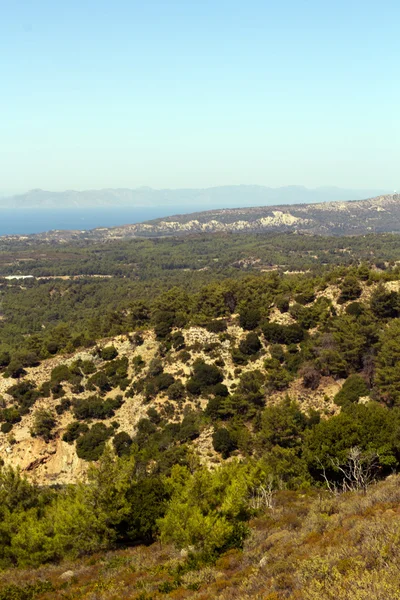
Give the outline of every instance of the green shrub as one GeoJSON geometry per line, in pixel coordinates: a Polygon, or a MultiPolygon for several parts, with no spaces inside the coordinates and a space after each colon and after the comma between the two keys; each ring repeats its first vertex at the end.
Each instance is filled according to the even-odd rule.
{"type": "Polygon", "coordinates": [[[215,430],[212,438],[213,446],[214,450],[222,455],[225,459],[229,457],[232,452],[237,449],[237,445],[230,433],[229,430],[224,427],[215,430]]]}
{"type": "Polygon", "coordinates": [[[248,355],[252,355],[257,354],[260,350],[262,346],[258,336],[255,332],[249,332],[246,336],[239,344],[239,349],[243,354],[248,355]]]}
{"type": "Polygon", "coordinates": [[[87,384],[87,389],[92,390],[96,388],[101,392],[106,392],[111,390],[110,382],[107,376],[104,371],[98,371],[89,378],[87,384]]]}
{"type": "Polygon", "coordinates": [[[227,329],[227,322],[224,320],[215,320],[211,321],[205,325],[206,330],[212,333],[218,333],[225,332],[227,329]]]}
{"type": "Polygon", "coordinates": [[[94,363],[92,362],[94,361],[86,360],[81,362],[81,369],[84,374],[86,375],[90,375],[96,372],[96,368],[94,363]]]}
{"type": "Polygon", "coordinates": [[[54,417],[53,413],[48,410],[40,409],[35,412],[34,418],[34,422],[31,431],[32,436],[39,437],[43,438],[46,442],[53,438],[52,431],[56,425],[56,420],[54,417]]]}
{"type": "Polygon", "coordinates": [[[13,427],[13,423],[9,422],[5,422],[1,424],[1,428],[0,428],[2,433],[7,434],[11,431],[13,427]]]}
{"type": "Polygon", "coordinates": [[[290,304],[290,300],[289,297],[285,296],[277,296],[275,300],[275,305],[278,310],[282,313],[288,312],[290,304]]]}
{"type": "Polygon", "coordinates": [[[70,399],[63,399],[60,404],[59,404],[55,406],[55,410],[58,415],[61,415],[70,409],[72,403],[70,399]]]}
{"type": "Polygon", "coordinates": [[[12,406],[4,409],[0,411],[0,421],[4,421],[13,424],[21,421],[21,416],[20,412],[16,407],[12,406]]]}
{"type": "Polygon", "coordinates": [[[89,431],[89,427],[86,423],[82,423],[78,421],[74,421],[67,426],[66,430],[63,435],[62,440],[68,443],[71,443],[77,439],[78,439],[80,435],[85,433],[89,431]]]}
{"type": "Polygon", "coordinates": [[[196,439],[200,433],[198,422],[198,418],[195,412],[190,412],[185,415],[182,421],[179,432],[179,439],[183,442],[196,439]]]}
{"type": "Polygon", "coordinates": [[[174,349],[178,351],[179,350],[183,349],[185,346],[185,340],[183,334],[179,331],[173,333],[170,337],[171,342],[174,349]]]}
{"type": "Polygon", "coordinates": [[[76,399],[73,403],[73,411],[75,418],[79,420],[90,419],[106,419],[114,416],[116,409],[120,408],[123,402],[121,398],[103,400],[96,396],[92,396],[86,399],[76,399]]]}
{"type": "Polygon", "coordinates": [[[104,451],[106,441],[113,435],[114,431],[112,427],[107,428],[103,423],[98,423],[90,427],[92,428],[78,438],[76,444],[76,450],[78,457],[87,461],[94,461],[99,460],[104,451]]]}
{"type": "Polygon", "coordinates": [[[108,346],[104,348],[103,348],[101,352],[101,358],[106,361],[110,361],[115,359],[118,355],[118,353],[117,349],[113,346],[108,346]]]}
{"type": "Polygon", "coordinates": [[[11,358],[10,353],[7,351],[1,351],[0,354],[0,368],[2,368],[6,367],[10,364],[11,358]]]}
{"type": "Polygon", "coordinates": [[[395,318],[399,316],[400,308],[400,294],[394,291],[388,291],[381,283],[371,295],[370,304],[371,310],[376,317],[380,319],[395,318]]]}
{"type": "Polygon", "coordinates": [[[231,353],[233,365],[246,365],[249,361],[249,357],[242,353],[239,348],[233,348],[231,353]]]}
{"type": "Polygon", "coordinates": [[[168,388],[167,393],[169,399],[172,400],[179,400],[185,397],[185,387],[180,379],[171,384],[168,388]]]}
{"type": "Polygon", "coordinates": [[[71,375],[72,375],[67,365],[63,364],[59,365],[52,370],[51,373],[50,379],[52,383],[60,383],[64,381],[68,381],[71,379],[71,375]]]}
{"type": "Polygon", "coordinates": [[[13,386],[7,390],[7,393],[13,397],[15,401],[19,404],[22,409],[26,411],[33,406],[40,395],[39,391],[36,388],[35,384],[30,381],[25,380],[13,386]]]}
{"type": "Polygon", "coordinates": [[[207,364],[201,359],[197,359],[193,365],[193,372],[192,376],[187,383],[187,388],[189,392],[195,395],[199,395],[199,394],[207,391],[210,387],[222,382],[223,376],[219,368],[214,365],[207,364]]]}
{"type": "Polygon", "coordinates": [[[272,344],[269,349],[272,359],[277,360],[280,362],[278,363],[283,363],[285,359],[285,354],[283,349],[281,345],[279,344],[272,344]]]}
{"type": "Polygon", "coordinates": [[[129,455],[133,441],[131,437],[125,432],[120,432],[115,435],[113,439],[113,445],[116,453],[119,457],[129,455]]]}
{"type": "Polygon", "coordinates": [[[289,344],[301,342],[304,338],[304,333],[302,329],[298,324],[286,325],[281,325],[277,323],[267,322],[262,325],[263,334],[268,342],[276,344],[289,344]]]}
{"type": "Polygon", "coordinates": [[[358,280],[355,276],[349,275],[344,278],[344,279],[341,285],[341,293],[338,299],[338,303],[342,304],[346,302],[355,300],[361,296],[362,289],[358,280]]]}
{"type": "Polygon", "coordinates": [[[335,403],[340,406],[345,406],[357,402],[359,398],[364,396],[368,396],[370,392],[368,387],[364,379],[358,374],[354,374],[347,378],[340,391],[336,395],[334,399],[335,403]]]}
{"type": "Polygon", "coordinates": [[[314,302],[315,298],[315,294],[313,290],[309,290],[307,291],[299,294],[294,297],[295,302],[302,305],[306,305],[311,303],[314,302]]]}
{"type": "Polygon", "coordinates": [[[259,309],[254,307],[255,308],[249,307],[245,307],[240,310],[239,315],[239,322],[241,327],[246,330],[252,330],[256,329],[260,322],[261,318],[261,313],[259,309]]]}

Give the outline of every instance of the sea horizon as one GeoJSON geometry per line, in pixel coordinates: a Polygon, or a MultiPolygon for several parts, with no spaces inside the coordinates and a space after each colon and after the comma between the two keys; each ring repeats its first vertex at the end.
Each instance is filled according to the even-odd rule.
{"type": "Polygon", "coordinates": [[[115,208],[109,207],[101,208],[97,207],[81,209],[0,209],[0,236],[13,235],[27,235],[56,230],[87,230],[99,227],[110,227],[136,223],[173,215],[195,212],[197,208],[180,206],[168,207],[158,206],[160,207],[121,207],[115,208]]]}

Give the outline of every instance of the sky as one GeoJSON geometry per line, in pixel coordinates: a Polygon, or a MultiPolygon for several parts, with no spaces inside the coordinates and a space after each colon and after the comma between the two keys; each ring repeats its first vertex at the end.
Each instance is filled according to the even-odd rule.
{"type": "Polygon", "coordinates": [[[309,0],[227,0],[67,0],[0,0],[0,192],[7,193],[39,188],[55,190],[150,186],[156,188],[210,187],[219,185],[256,184],[274,187],[296,184],[312,187],[331,185],[349,188],[400,189],[400,45],[398,41],[400,10],[399,1],[339,0],[332,2],[309,0]]]}

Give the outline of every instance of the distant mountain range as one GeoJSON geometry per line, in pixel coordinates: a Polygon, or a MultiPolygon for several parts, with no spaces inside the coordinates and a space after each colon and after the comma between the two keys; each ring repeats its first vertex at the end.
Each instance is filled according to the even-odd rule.
{"type": "MultiPolygon", "coordinates": [[[[291,232],[324,235],[348,235],[389,232],[400,233],[400,194],[393,194],[379,196],[365,200],[295,205],[284,205],[222,209],[177,215],[140,223],[123,225],[118,227],[104,227],[86,231],[55,231],[29,236],[34,239],[63,242],[77,240],[95,240],[99,241],[137,237],[154,237],[203,233],[226,232],[291,232]]],[[[20,236],[8,236],[14,238],[20,236]]]]}
{"type": "Polygon", "coordinates": [[[226,186],[201,189],[170,189],[158,190],[145,187],[134,189],[112,189],[77,191],[70,190],[61,192],[54,192],[37,189],[23,194],[6,197],[0,197],[0,209],[12,209],[71,210],[97,208],[127,208],[161,206],[168,212],[169,207],[175,211],[180,207],[191,208],[195,211],[205,208],[211,209],[292,204],[314,203],[334,201],[358,200],[387,193],[387,190],[350,190],[333,187],[322,187],[311,190],[301,186],[291,186],[275,188],[253,185],[241,185],[239,186],[226,186]]]}

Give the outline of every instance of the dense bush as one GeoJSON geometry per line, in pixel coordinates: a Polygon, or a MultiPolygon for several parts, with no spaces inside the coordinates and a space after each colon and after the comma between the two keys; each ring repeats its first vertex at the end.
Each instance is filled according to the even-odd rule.
{"type": "Polygon", "coordinates": [[[88,461],[94,461],[99,460],[104,451],[106,441],[113,435],[114,431],[112,427],[107,428],[103,423],[95,423],[88,431],[84,433],[77,439],[76,446],[76,450],[78,457],[88,461]]]}
{"type": "Polygon", "coordinates": [[[86,399],[77,399],[73,401],[73,411],[75,418],[79,420],[90,419],[106,419],[114,416],[116,409],[120,408],[123,402],[122,397],[111,399],[111,398],[104,400],[96,396],[92,396],[86,399]]]}
{"type": "Polygon", "coordinates": [[[286,325],[281,325],[277,323],[267,322],[262,325],[262,330],[266,340],[271,343],[276,344],[289,344],[301,342],[304,338],[304,333],[302,329],[298,324],[286,325]]]}
{"type": "Polygon", "coordinates": [[[358,280],[355,276],[349,275],[344,278],[344,279],[341,285],[341,292],[338,301],[341,304],[351,301],[355,300],[361,296],[362,289],[358,280]]]}
{"type": "Polygon", "coordinates": [[[219,368],[214,365],[208,364],[201,359],[197,359],[193,365],[193,372],[192,376],[187,383],[187,390],[194,395],[199,395],[205,392],[205,393],[213,386],[222,382],[223,376],[219,368]]]}
{"type": "Polygon", "coordinates": [[[52,412],[44,409],[40,409],[35,412],[33,425],[31,431],[32,436],[42,437],[45,441],[49,441],[53,436],[53,430],[56,425],[56,420],[52,412]]]}
{"type": "Polygon", "coordinates": [[[224,320],[215,320],[208,322],[205,327],[209,332],[214,333],[218,333],[225,332],[227,329],[227,322],[224,320]]]}
{"type": "Polygon", "coordinates": [[[262,346],[258,336],[255,332],[249,332],[246,336],[239,344],[239,349],[243,354],[248,355],[252,355],[257,354],[260,350],[262,346]]]}
{"type": "Polygon", "coordinates": [[[74,421],[69,424],[66,429],[63,435],[62,440],[68,443],[71,443],[77,439],[80,435],[89,431],[89,427],[86,423],[82,423],[78,421],[74,421]]]}
{"type": "Polygon", "coordinates": [[[394,291],[389,291],[381,284],[372,292],[370,300],[370,306],[371,310],[376,317],[380,319],[395,318],[399,316],[400,308],[400,294],[394,291]]]}
{"type": "Polygon", "coordinates": [[[244,307],[240,310],[239,317],[239,322],[241,327],[246,330],[252,330],[256,329],[259,324],[261,320],[261,313],[259,309],[254,307],[244,307]]]}
{"type": "Polygon", "coordinates": [[[129,455],[131,448],[133,442],[131,437],[125,432],[120,432],[115,435],[113,439],[113,445],[116,453],[119,457],[129,455]]]}
{"type": "Polygon", "coordinates": [[[230,433],[229,430],[224,427],[222,427],[215,430],[212,438],[213,446],[214,450],[222,455],[223,458],[228,458],[233,451],[237,449],[237,445],[230,433]]]}
{"type": "Polygon", "coordinates": [[[12,396],[19,405],[22,411],[26,412],[34,405],[40,394],[33,382],[25,380],[8,389],[7,393],[12,396]]]}
{"type": "Polygon", "coordinates": [[[115,359],[118,355],[118,353],[117,349],[113,346],[108,346],[104,348],[103,348],[101,352],[101,358],[106,361],[110,361],[115,359]]]}
{"type": "Polygon", "coordinates": [[[362,397],[369,396],[370,391],[364,379],[359,375],[353,374],[346,380],[341,389],[336,395],[334,399],[335,403],[340,406],[345,407],[345,406],[356,402],[362,397]]]}

